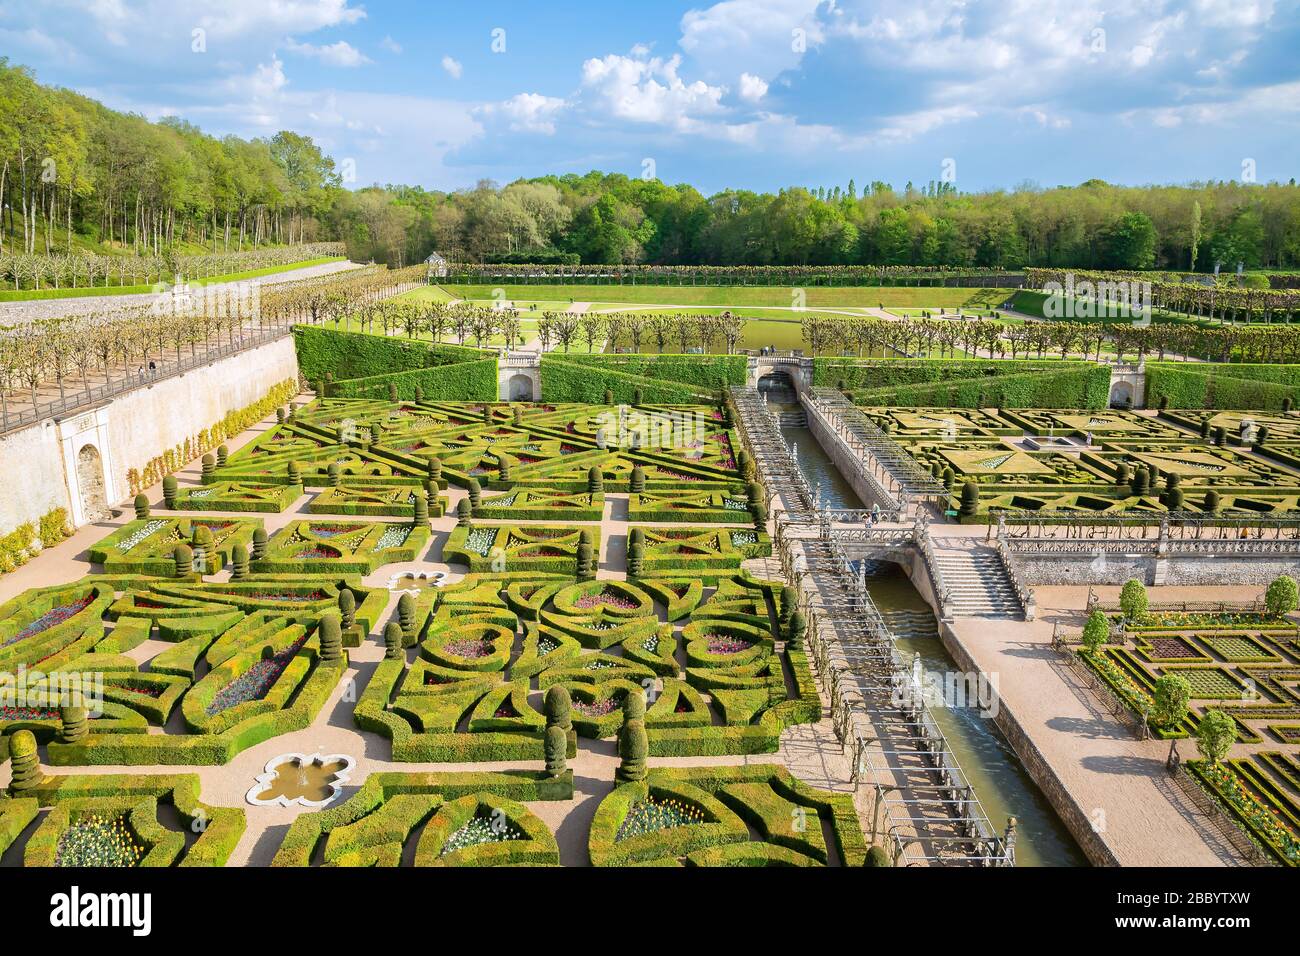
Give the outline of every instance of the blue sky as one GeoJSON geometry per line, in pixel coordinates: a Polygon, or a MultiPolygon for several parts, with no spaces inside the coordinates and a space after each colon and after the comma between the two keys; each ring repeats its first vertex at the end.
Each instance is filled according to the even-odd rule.
{"type": "Polygon", "coordinates": [[[150,117],[177,114],[216,134],[269,135],[284,127],[307,133],[356,172],[353,185],[402,182],[440,189],[595,168],[694,184],[706,194],[728,186],[772,190],[783,186],[923,182],[951,173],[959,189],[1010,188],[1027,181],[1050,187],[1095,177],[1130,184],[1240,178],[1251,168],[1259,181],[1300,177],[1300,0],[875,0],[725,0],[719,3],[631,2],[354,2],[350,0],[0,0],[0,54],[36,70],[38,78],[150,117]]]}

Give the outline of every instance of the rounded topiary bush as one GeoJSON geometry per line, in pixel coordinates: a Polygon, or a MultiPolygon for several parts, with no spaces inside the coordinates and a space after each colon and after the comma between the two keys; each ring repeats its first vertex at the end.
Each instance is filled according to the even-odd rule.
{"type": "Polygon", "coordinates": [[[344,628],[350,628],[355,625],[356,599],[352,591],[345,587],[340,590],[337,600],[340,615],[341,623],[344,628]]]}
{"type": "Polygon", "coordinates": [[[1221,497],[1219,493],[1215,491],[1208,491],[1204,497],[1203,507],[1205,511],[1212,513],[1217,513],[1221,507],[1221,497]]]}
{"type": "Polygon", "coordinates": [[[645,724],[643,719],[625,721],[619,733],[619,745],[620,765],[617,772],[619,779],[630,782],[644,781],[647,773],[648,739],[645,724]]]}
{"type": "Polygon", "coordinates": [[[248,549],[241,543],[236,543],[232,548],[231,556],[232,564],[232,580],[241,580],[247,577],[249,573],[249,563],[250,559],[248,549]]]}
{"type": "Polygon", "coordinates": [[[472,507],[468,499],[462,499],[457,503],[456,510],[458,524],[464,526],[470,526],[472,514],[472,507]]]}
{"type": "Polygon", "coordinates": [[[178,544],[173,551],[173,558],[176,577],[185,577],[192,572],[194,564],[194,552],[187,544],[178,544]]]}
{"type": "Polygon", "coordinates": [[[74,743],[81,740],[87,736],[89,732],[87,712],[85,706],[65,706],[60,709],[61,723],[60,738],[63,743],[74,743]]]}
{"type": "Polygon", "coordinates": [[[870,867],[891,867],[892,863],[889,856],[883,848],[878,845],[873,845],[868,849],[863,866],[870,867]]]}
{"type": "Polygon", "coordinates": [[[169,509],[175,509],[178,496],[178,485],[177,480],[174,475],[168,475],[163,478],[163,488],[164,502],[169,509]]]}
{"type": "Polygon", "coordinates": [[[636,464],[632,471],[630,481],[630,491],[637,494],[644,493],[645,489],[645,473],[642,466],[636,464]]]}
{"type": "Polygon", "coordinates": [[[321,618],[318,629],[320,641],[320,657],[323,662],[332,663],[342,660],[342,644],[341,621],[339,615],[335,613],[328,613],[321,618]]]}
{"type": "Polygon", "coordinates": [[[603,476],[600,467],[592,466],[588,471],[588,492],[593,495],[603,493],[604,489],[603,476]]]}
{"type": "Polygon", "coordinates": [[[229,455],[229,450],[227,445],[223,444],[217,448],[217,462],[218,466],[224,467],[227,463],[229,455]]]}
{"type": "Polygon", "coordinates": [[[557,684],[548,688],[545,695],[543,707],[547,725],[557,727],[567,734],[572,728],[572,699],[568,688],[557,684]]]}
{"type": "Polygon", "coordinates": [[[11,763],[11,782],[8,789],[11,794],[20,794],[33,789],[40,784],[42,776],[40,770],[38,748],[35,736],[28,730],[19,730],[10,737],[9,744],[11,763]]]}
{"type": "Polygon", "coordinates": [[[545,767],[547,776],[554,778],[563,775],[567,770],[567,760],[568,738],[566,731],[554,724],[546,728],[544,734],[544,747],[545,767]]]}
{"type": "Polygon", "coordinates": [[[978,484],[973,480],[968,480],[963,487],[959,512],[960,517],[973,517],[978,511],[980,497],[978,484]]]}
{"type": "Polygon", "coordinates": [[[135,516],[136,520],[147,520],[150,516],[150,509],[148,497],[142,493],[136,495],[133,501],[135,516]]]}
{"type": "Polygon", "coordinates": [[[404,656],[403,648],[404,644],[404,639],[402,627],[397,621],[389,621],[384,627],[385,660],[401,660],[404,656]]]}
{"type": "Polygon", "coordinates": [[[259,561],[265,557],[267,546],[267,532],[262,528],[258,528],[254,530],[252,540],[253,545],[252,550],[252,558],[259,561]]]}

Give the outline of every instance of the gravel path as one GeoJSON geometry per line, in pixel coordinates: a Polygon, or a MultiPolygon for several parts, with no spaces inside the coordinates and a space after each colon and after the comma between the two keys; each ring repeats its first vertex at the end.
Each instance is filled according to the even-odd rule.
{"type": "MultiPolygon", "coordinates": [[[[79,314],[106,307],[131,305],[147,302],[153,297],[152,293],[76,297],[0,303],[0,325],[16,325],[32,321],[79,314]]],[[[347,261],[320,264],[243,280],[238,283],[221,283],[208,288],[220,289],[230,285],[251,284],[257,286],[315,277],[360,268],[360,264],[347,261]]]]}

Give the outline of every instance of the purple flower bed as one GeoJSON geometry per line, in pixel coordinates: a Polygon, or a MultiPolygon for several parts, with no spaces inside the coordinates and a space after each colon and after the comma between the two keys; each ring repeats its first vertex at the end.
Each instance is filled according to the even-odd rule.
{"type": "Polygon", "coordinates": [[[53,608],[21,630],[14,636],[4,642],[0,647],[8,646],[24,639],[46,631],[66,621],[90,605],[93,599],[91,594],[79,600],[53,608]]]}
{"type": "Polygon", "coordinates": [[[588,609],[600,606],[608,606],[621,609],[630,610],[636,609],[639,605],[624,596],[608,590],[604,590],[597,594],[584,596],[573,602],[574,607],[582,609],[588,609]]]}
{"type": "Polygon", "coordinates": [[[707,644],[707,648],[710,653],[723,655],[740,653],[750,649],[755,645],[751,642],[721,634],[704,634],[707,644]]]}
{"type": "Polygon", "coordinates": [[[295,559],[331,559],[338,556],[336,552],[331,549],[319,547],[310,547],[297,552],[294,556],[295,559]]]}
{"type": "Polygon", "coordinates": [[[493,646],[489,641],[482,639],[463,639],[449,642],[442,647],[447,653],[467,659],[479,659],[487,657],[493,653],[493,646]]]}
{"type": "Polygon", "coordinates": [[[213,716],[238,704],[262,699],[279,678],[289,663],[306,642],[306,635],[284,650],[268,659],[259,661],[217,693],[206,709],[207,716],[213,716]]]}
{"type": "Polygon", "coordinates": [[[576,699],[572,701],[572,708],[580,714],[587,717],[600,717],[611,713],[620,707],[620,703],[611,697],[592,702],[588,702],[576,699]]]}
{"type": "Polygon", "coordinates": [[[364,526],[360,525],[351,525],[347,526],[339,525],[309,525],[308,530],[312,535],[326,539],[362,530],[364,526]]]}

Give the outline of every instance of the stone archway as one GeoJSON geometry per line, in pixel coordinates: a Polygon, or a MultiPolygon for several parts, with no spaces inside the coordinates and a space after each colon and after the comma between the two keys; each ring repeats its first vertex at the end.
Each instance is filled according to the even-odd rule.
{"type": "Polygon", "coordinates": [[[1109,401],[1109,405],[1113,408],[1132,408],[1134,401],[1132,384],[1125,381],[1117,381],[1112,386],[1109,401]]]}
{"type": "Polygon", "coordinates": [[[77,482],[83,518],[88,523],[108,517],[110,513],[106,494],[105,479],[101,456],[97,448],[91,444],[86,444],[78,451],[76,466],[77,482]]]}
{"type": "Polygon", "coordinates": [[[532,377],[525,374],[515,374],[509,378],[507,386],[508,401],[522,401],[531,402],[535,400],[532,377]]]}

